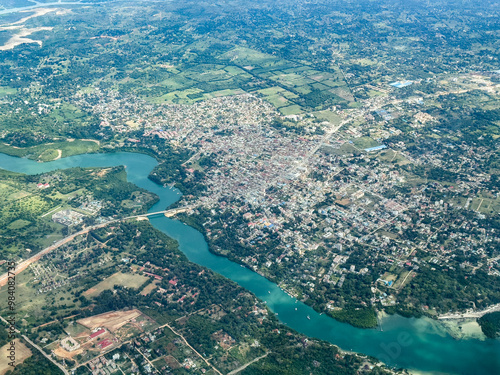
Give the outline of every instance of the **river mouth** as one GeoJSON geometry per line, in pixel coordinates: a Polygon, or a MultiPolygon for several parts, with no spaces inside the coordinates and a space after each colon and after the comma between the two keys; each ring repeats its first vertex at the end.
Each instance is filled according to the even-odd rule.
{"type": "MultiPolygon", "coordinates": [[[[446,331],[440,323],[427,318],[405,318],[397,315],[384,317],[382,321],[382,329],[359,329],[344,323],[340,323],[325,315],[321,315],[308,306],[288,295],[275,284],[254,272],[215,254],[211,253],[202,234],[194,229],[179,221],[156,215],[150,218],[150,223],[156,228],[179,242],[179,249],[193,262],[210,269],[232,280],[253,293],[267,304],[281,322],[293,329],[310,337],[318,338],[339,346],[344,350],[357,352],[373,356],[391,366],[409,369],[416,373],[447,374],[500,374],[500,340],[481,340],[474,338],[463,340],[456,340],[446,331]]],[[[126,166],[127,180],[157,195],[160,199],[148,212],[163,211],[182,196],[177,189],[160,186],[149,180],[148,175],[158,163],[155,159],[143,154],[121,152],[115,153],[78,155],[59,159],[51,162],[41,163],[26,159],[0,154],[0,168],[19,173],[36,174],[74,167],[108,167],[122,165],[126,166]]]]}

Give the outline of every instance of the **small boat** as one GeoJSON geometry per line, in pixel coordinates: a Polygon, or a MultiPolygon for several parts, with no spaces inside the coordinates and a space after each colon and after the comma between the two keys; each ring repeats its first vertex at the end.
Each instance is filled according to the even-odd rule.
{"type": "Polygon", "coordinates": [[[297,311],[297,308],[295,308],[295,311],[297,311]]]}
{"type": "Polygon", "coordinates": [[[309,315],[307,315],[307,319],[310,320],[311,319],[309,315]]]}
{"type": "Polygon", "coordinates": [[[268,291],[269,294],[272,292],[268,291]]]}

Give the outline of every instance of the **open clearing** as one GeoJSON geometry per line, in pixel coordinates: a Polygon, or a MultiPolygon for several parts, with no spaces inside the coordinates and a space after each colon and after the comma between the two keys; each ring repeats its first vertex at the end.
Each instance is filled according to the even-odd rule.
{"type": "MultiPolygon", "coordinates": [[[[0,152],[19,157],[26,157],[33,160],[50,161],[70,156],[88,153],[95,153],[99,148],[99,144],[92,140],[66,140],[29,147],[13,147],[6,144],[0,143],[0,152]]],[[[66,117],[59,116],[61,121],[74,120],[76,110],[73,110],[73,115],[71,118],[68,114],[66,117]]],[[[68,108],[69,112],[73,108],[68,108]]],[[[58,111],[62,111],[60,108],[58,111]]]]}
{"type": "Polygon", "coordinates": [[[110,290],[114,288],[114,285],[119,285],[124,286],[130,288],[138,288],[149,279],[145,276],[133,274],[117,272],[86,291],[84,294],[87,297],[91,297],[98,296],[102,291],[106,290],[110,290]]]}
{"type": "Polygon", "coordinates": [[[114,332],[130,321],[142,315],[140,311],[136,309],[132,310],[126,311],[117,311],[105,313],[98,315],[78,320],[77,323],[78,323],[92,330],[99,327],[106,327],[109,331],[114,332]]]}
{"type": "Polygon", "coordinates": [[[161,283],[157,280],[155,280],[155,281],[148,285],[142,290],[140,294],[144,296],[149,294],[150,293],[155,289],[157,288],[159,283],[161,283]]]}
{"type": "MultiPolygon", "coordinates": [[[[18,339],[15,339],[15,361],[16,365],[23,363],[25,359],[29,358],[32,354],[31,350],[18,339]]],[[[7,357],[10,344],[5,344],[0,350],[0,375],[4,375],[7,371],[12,370],[12,367],[7,364],[11,361],[7,357]]]]}
{"type": "Polygon", "coordinates": [[[77,349],[73,351],[69,352],[62,348],[62,347],[59,346],[53,350],[54,354],[61,358],[73,360],[73,357],[79,355],[80,355],[86,351],[82,348],[77,349]]]}

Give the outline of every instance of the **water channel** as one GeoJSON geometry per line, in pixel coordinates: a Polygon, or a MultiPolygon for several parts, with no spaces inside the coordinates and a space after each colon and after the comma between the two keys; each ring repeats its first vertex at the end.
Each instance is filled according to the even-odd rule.
{"type": "MultiPolygon", "coordinates": [[[[500,374],[500,340],[481,340],[475,339],[455,340],[438,324],[427,318],[418,319],[393,316],[383,319],[382,324],[383,329],[358,329],[317,313],[313,309],[289,296],[276,285],[258,274],[228,260],[210,253],[203,235],[194,229],[178,221],[159,215],[150,218],[151,225],[178,241],[180,249],[191,261],[208,268],[234,281],[266,302],[271,311],[277,314],[278,319],[285,324],[303,334],[330,342],[344,349],[375,356],[391,366],[401,367],[424,373],[437,374],[500,374]]],[[[146,155],[133,153],[111,153],[109,154],[88,154],[69,157],[46,163],[39,163],[31,160],[0,154],[0,168],[26,174],[35,174],[73,167],[105,167],[125,165],[129,181],[159,196],[160,201],[151,208],[150,212],[161,211],[179,199],[181,195],[179,190],[161,187],[147,178],[150,172],[157,164],[156,160],[146,155]]]]}

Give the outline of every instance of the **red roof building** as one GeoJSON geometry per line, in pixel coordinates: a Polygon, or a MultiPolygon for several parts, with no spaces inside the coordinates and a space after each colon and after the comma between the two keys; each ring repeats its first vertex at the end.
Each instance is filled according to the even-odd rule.
{"type": "Polygon", "coordinates": [[[103,349],[113,344],[113,342],[108,339],[104,340],[97,345],[101,346],[101,349],[103,349]]]}
{"type": "Polygon", "coordinates": [[[90,335],[91,340],[92,339],[106,332],[105,329],[99,329],[99,330],[90,335]]]}

